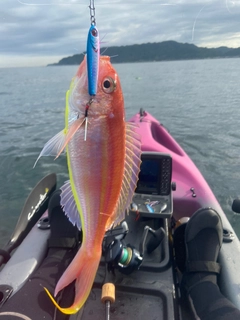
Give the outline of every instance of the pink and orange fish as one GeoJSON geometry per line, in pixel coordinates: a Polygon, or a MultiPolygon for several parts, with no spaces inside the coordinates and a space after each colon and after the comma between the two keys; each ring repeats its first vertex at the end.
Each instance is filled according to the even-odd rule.
{"type": "Polygon", "coordinates": [[[105,232],[110,228],[120,223],[125,217],[125,213],[130,204],[136,185],[140,168],[141,146],[140,138],[135,132],[136,124],[125,122],[124,102],[120,82],[117,74],[110,62],[110,58],[102,55],[99,60],[99,69],[97,91],[89,106],[87,115],[88,119],[88,131],[86,139],[86,107],[89,103],[88,81],[86,59],[81,63],[76,75],[73,79],[66,97],[65,129],[52,138],[44,147],[39,157],[46,155],[59,155],[65,147],[67,154],[67,160],[70,179],[62,186],[61,204],[70,221],[82,229],[83,236],[81,247],[73,260],[57,283],[54,294],[55,296],[65,287],[76,279],[74,303],[68,308],[61,308],[46,288],[45,289],[56,307],[64,313],[71,314],[78,312],[88,298],[99,264],[102,252],[102,242],[105,232]]]}

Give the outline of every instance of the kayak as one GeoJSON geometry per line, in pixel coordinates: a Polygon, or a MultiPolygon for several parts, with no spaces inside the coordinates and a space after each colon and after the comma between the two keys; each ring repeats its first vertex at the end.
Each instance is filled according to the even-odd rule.
{"type": "MultiPolygon", "coordinates": [[[[181,293],[180,286],[181,271],[184,264],[184,228],[181,228],[197,209],[210,207],[216,210],[221,217],[223,225],[223,244],[220,252],[219,261],[222,267],[218,283],[222,293],[240,309],[240,248],[239,241],[231,225],[209,186],[196,166],[163,125],[149,113],[142,109],[128,121],[138,124],[137,131],[141,137],[142,149],[142,161],[139,179],[126,219],[117,227],[106,232],[102,247],[102,257],[90,296],[84,306],[76,315],[64,315],[56,309],[47,296],[43,288],[47,287],[52,293],[58,280],[71,261],[81,245],[81,232],[71,225],[60,206],[60,191],[56,190],[56,174],[51,174],[39,182],[27,199],[9,243],[0,251],[0,266],[4,265],[0,272],[0,319],[29,319],[33,320],[44,319],[70,320],[79,319],[150,319],[194,319],[194,315],[186,299],[181,293]]],[[[74,283],[72,283],[58,296],[61,306],[66,307],[74,300],[74,283]]]]}

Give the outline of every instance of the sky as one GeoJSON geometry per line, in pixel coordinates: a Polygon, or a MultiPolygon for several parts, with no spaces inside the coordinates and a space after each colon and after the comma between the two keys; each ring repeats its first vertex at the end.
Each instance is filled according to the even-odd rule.
{"type": "MultiPolygon", "coordinates": [[[[234,48],[240,47],[240,0],[124,0],[94,0],[96,24],[99,31],[102,47],[126,45],[173,40],[184,43],[191,43],[199,46],[212,48],[213,47],[226,46],[234,48]]],[[[42,66],[59,61],[61,58],[84,52],[86,47],[86,41],[90,23],[89,0],[0,0],[0,67],[17,67],[42,66]]]]}

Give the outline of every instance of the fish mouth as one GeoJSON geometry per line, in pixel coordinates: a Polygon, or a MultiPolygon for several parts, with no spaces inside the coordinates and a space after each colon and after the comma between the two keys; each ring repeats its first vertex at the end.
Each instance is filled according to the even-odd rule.
{"type": "Polygon", "coordinates": [[[108,109],[109,109],[111,101],[112,101],[112,97],[104,94],[99,90],[100,92],[93,96],[88,95],[88,97],[84,98],[84,99],[81,104],[81,110],[85,110],[86,107],[89,107],[89,111],[92,110],[97,113],[101,113],[108,109]]]}
{"type": "Polygon", "coordinates": [[[88,116],[95,115],[107,115],[109,112],[109,108],[110,108],[113,97],[109,94],[104,93],[102,92],[100,87],[99,86],[96,95],[92,96],[91,97],[86,90],[79,92],[75,91],[75,93],[73,92],[72,98],[69,99],[69,106],[72,111],[78,113],[80,118],[80,116],[84,116],[86,113],[86,109],[88,110],[87,113],[88,116]]]}

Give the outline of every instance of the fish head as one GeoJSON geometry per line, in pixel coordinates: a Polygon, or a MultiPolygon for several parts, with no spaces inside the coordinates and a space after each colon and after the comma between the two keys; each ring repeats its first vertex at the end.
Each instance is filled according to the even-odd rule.
{"type": "Polygon", "coordinates": [[[113,67],[110,61],[110,57],[106,56],[100,56],[99,61],[99,72],[98,79],[97,92],[95,96],[90,96],[88,92],[88,84],[87,69],[86,56],[80,65],[76,75],[73,79],[70,87],[69,102],[70,109],[82,115],[85,114],[86,106],[90,105],[89,106],[88,113],[89,117],[94,116],[110,116],[108,117],[122,116],[124,119],[124,102],[123,95],[119,78],[117,73],[113,67]],[[89,104],[89,100],[91,103],[89,104]]]}
{"type": "Polygon", "coordinates": [[[120,80],[116,71],[113,67],[110,61],[110,56],[100,56],[99,70],[99,74],[98,89],[96,97],[93,100],[93,106],[91,106],[94,112],[100,115],[108,115],[109,117],[113,117],[121,115],[124,116],[124,102],[123,95],[121,87],[120,80]]]}

